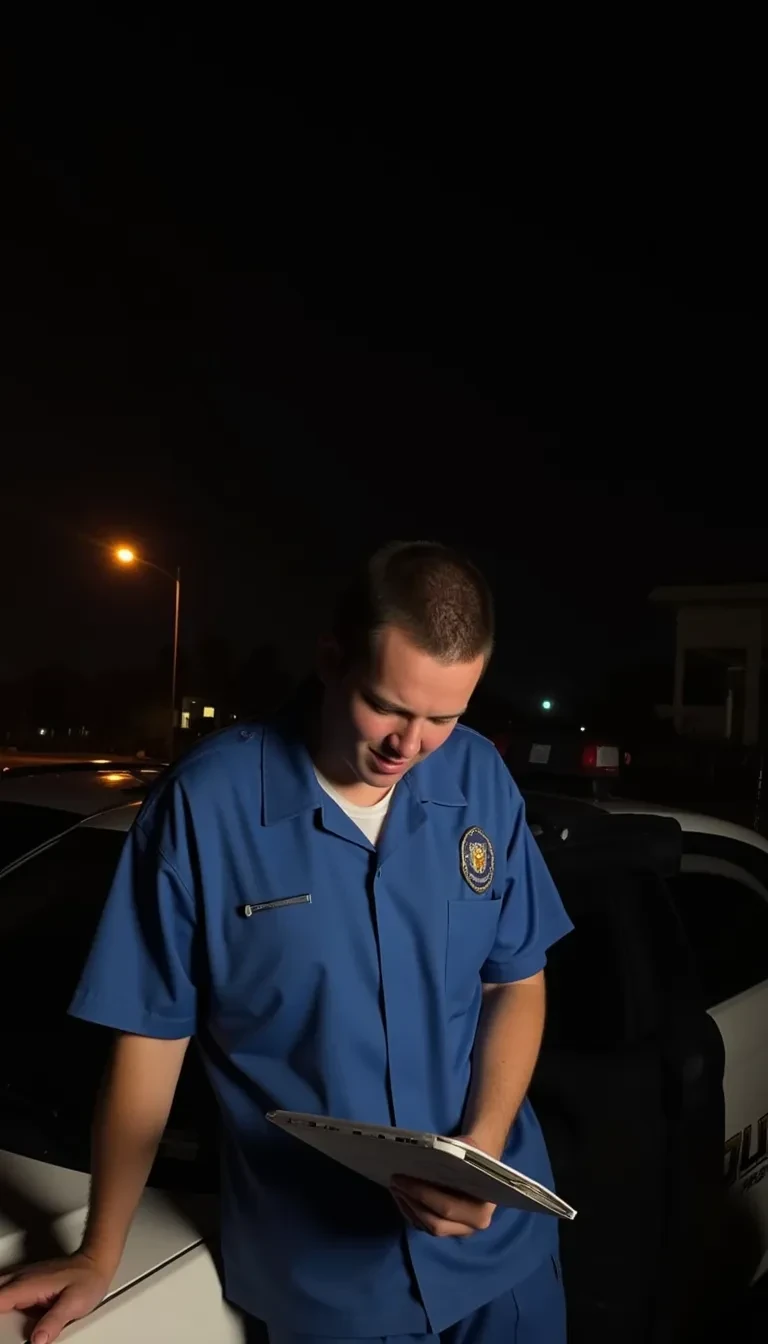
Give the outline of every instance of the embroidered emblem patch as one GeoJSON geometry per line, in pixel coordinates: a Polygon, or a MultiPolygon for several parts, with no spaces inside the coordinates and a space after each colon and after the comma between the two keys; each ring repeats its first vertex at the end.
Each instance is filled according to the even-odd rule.
{"type": "Polygon", "coordinates": [[[464,833],[460,842],[460,858],[462,875],[474,893],[481,894],[488,890],[493,880],[495,867],[494,851],[489,838],[478,826],[472,826],[464,833]]]}

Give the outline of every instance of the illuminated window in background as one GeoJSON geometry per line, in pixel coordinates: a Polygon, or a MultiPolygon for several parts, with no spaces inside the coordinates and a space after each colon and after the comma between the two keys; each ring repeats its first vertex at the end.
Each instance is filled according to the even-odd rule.
{"type": "Polygon", "coordinates": [[[215,717],[215,708],[211,706],[204,706],[203,711],[203,717],[210,719],[215,717]]]}
{"type": "Polygon", "coordinates": [[[181,729],[189,729],[190,723],[190,711],[181,711],[181,729]]]}

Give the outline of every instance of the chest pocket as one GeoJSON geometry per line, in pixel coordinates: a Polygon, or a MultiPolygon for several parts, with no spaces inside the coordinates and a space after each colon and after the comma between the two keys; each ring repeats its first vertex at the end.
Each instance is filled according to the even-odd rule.
{"type": "Polygon", "coordinates": [[[449,900],[447,904],[448,912],[446,972],[446,992],[451,1015],[463,1012],[470,1007],[476,994],[480,973],[494,946],[502,904],[500,899],[449,900]]]}
{"type": "Polygon", "coordinates": [[[252,1022],[256,1020],[263,1026],[289,1011],[291,999],[286,988],[298,985],[311,986],[322,972],[328,956],[325,922],[318,916],[318,904],[308,893],[251,902],[232,910],[223,960],[219,963],[216,987],[217,1008],[228,1016],[252,1022]]]}

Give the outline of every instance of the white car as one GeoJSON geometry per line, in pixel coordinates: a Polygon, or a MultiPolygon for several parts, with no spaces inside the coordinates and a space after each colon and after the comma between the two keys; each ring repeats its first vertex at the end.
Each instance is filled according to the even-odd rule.
{"type": "Polygon", "coordinates": [[[616,817],[670,817],[682,830],[680,873],[666,880],[692,956],[709,1015],[716,1023],[725,1048],[724,1094],[725,1106],[725,1138],[726,1236],[737,1239],[750,1263],[741,1265],[747,1281],[755,1282],[768,1271],[768,841],[755,831],[709,815],[626,799],[602,798],[572,798],[526,790],[529,814],[555,815],[559,826],[595,810],[616,817]]]}
{"type": "Polygon", "coordinates": [[[674,902],[689,941],[710,1014],[717,1025],[725,1046],[724,1088],[726,1117],[725,1176],[734,1223],[749,1226],[755,1252],[754,1280],[768,1271],[768,841],[754,831],[711,816],[625,800],[614,800],[597,804],[612,815],[650,814],[674,818],[683,832],[681,872],[671,883],[674,902]]]}
{"type": "MultiPolygon", "coordinates": [[[[77,804],[67,774],[0,781],[0,842],[7,826],[19,827],[26,810],[39,808],[38,846],[0,871],[0,1274],[18,1261],[74,1250],[79,1241],[87,1205],[90,1113],[111,1034],[67,1016],[66,1011],[123,842],[141,803],[140,779],[113,769],[109,780],[77,778],[77,804]],[[107,789],[113,805],[103,807],[107,789]]],[[[593,804],[611,814],[647,812],[676,818],[683,832],[683,863],[674,892],[726,1050],[726,1172],[732,1199],[748,1211],[760,1241],[755,1278],[768,1267],[768,1152],[768,842],[750,831],[704,816],[621,802],[593,804]]],[[[225,1303],[210,1246],[215,1248],[215,1127],[199,1120],[207,1113],[191,1051],[161,1149],[111,1292],[93,1315],[69,1328],[68,1339],[124,1341],[177,1339],[234,1344],[248,1339],[246,1323],[225,1303]]],[[[21,1317],[0,1316],[0,1344],[18,1344],[27,1336],[21,1317]]]]}
{"type": "MultiPolygon", "coordinates": [[[[19,833],[40,839],[38,846],[2,871],[0,885],[0,1273],[23,1261],[74,1251],[81,1238],[88,1201],[88,1115],[105,1058],[110,1033],[67,1017],[66,1008],[125,838],[141,804],[141,777],[129,770],[109,769],[91,774],[63,770],[0,781],[0,842],[17,846],[19,833]]],[[[151,1182],[142,1199],[117,1276],[98,1312],[68,1328],[66,1338],[129,1344],[180,1339],[220,1344],[243,1344],[250,1337],[244,1319],[223,1300],[219,1276],[209,1247],[216,1244],[215,1160],[200,1131],[201,1098],[195,1056],[189,1058],[151,1182]]],[[[21,1314],[0,1315],[0,1344],[20,1344],[29,1334],[21,1314]]]]}

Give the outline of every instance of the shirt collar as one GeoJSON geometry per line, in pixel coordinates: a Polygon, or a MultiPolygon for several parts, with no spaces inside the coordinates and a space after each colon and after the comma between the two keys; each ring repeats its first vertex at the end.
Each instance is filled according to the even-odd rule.
{"type": "Polygon", "coordinates": [[[262,812],[264,824],[268,826],[321,806],[323,795],[316,778],[309,753],[298,725],[284,722],[267,726],[264,733],[262,753],[262,812]]]}
{"type": "MultiPolygon", "coordinates": [[[[262,810],[264,825],[271,825],[322,805],[323,797],[299,724],[284,722],[267,726],[264,733],[262,755],[262,810]]],[[[443,746],[406,774],[404,781],[417,800],[447,806],[464,806],[467,800],[456,775],[450,768],[451,755],[443,746]]]]}
{"type": "Polygon", "coordinates": [[[412,769],[405,777],[414,796],[423,802],[430,802],[447,806],[466,806],[466,798],[454,769],[451,769],[452,755],[445,744],[412,769]]]}

